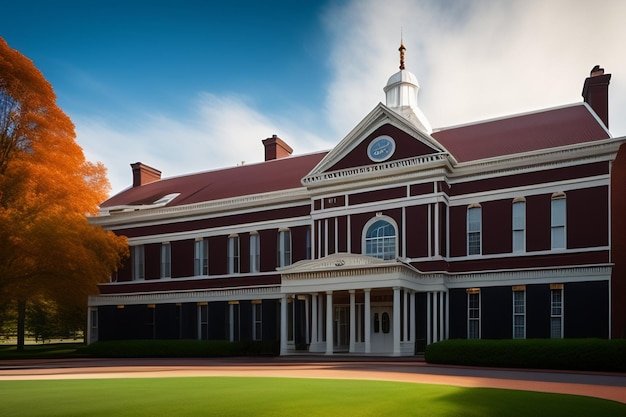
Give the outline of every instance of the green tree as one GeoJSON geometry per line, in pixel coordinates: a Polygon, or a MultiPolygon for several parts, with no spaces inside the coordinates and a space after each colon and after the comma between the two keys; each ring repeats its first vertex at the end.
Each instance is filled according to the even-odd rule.
{"type": "Polygon", "coordinates": [[[23,349],[26,306],[29,300],[48,299],[62,305],[85,305],[87,296],[97,292],[97,284],[106,280],[128,254],[126,239],[89,224],[87,216],[96,212],[99,203],[105,199],[109,190],[105,167],[100,163],[92,163],[86,160],[82,150],[75,140],[74,126],[68,116],[58,107],[52,87],[31,61],[0,38],[0,302],[17,302],[18,320],[18,349],[23,349]]]}

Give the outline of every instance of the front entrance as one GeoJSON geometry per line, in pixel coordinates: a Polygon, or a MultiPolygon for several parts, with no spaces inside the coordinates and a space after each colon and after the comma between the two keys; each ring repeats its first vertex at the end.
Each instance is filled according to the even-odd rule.
{"type": "Polygon", "coordinates": [[[378,306],[376,307],[372,307],[371,312],[370,328],[371,336],[371,347],[372,353],[388,353],[393,351],[393,311],[391,306],[378,306]]]}
{"type": "Polygon", "coordinates": [[[333,347],[335,352],[347,352],[349,349],[349,306],[341,305],[334,305],[333,332],[333,347]]]}

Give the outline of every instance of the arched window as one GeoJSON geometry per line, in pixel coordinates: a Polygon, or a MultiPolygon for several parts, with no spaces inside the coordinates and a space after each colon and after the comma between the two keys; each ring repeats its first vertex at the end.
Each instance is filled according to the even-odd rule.
{"type": "Polygon", "coordinates": [[[370,256],[386,260],[397,258],[396,247],[396,227],[389,221],[392,219],[377,219],[367,225],[366,226],[364,238],[364,254],[370,256]]]}

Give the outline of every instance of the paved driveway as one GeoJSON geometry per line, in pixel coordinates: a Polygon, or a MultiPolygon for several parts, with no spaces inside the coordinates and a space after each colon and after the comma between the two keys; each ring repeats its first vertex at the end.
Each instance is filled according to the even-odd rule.
{"type": "Polygon", "coordinates": [[[78,359],[56,360],[22,360],[0,361],[0,380],[53,379],[132,378],[173,377],[190,376],[251,376],[381,380],[450,385],[468,387],[486,387],[571,394],[595,397],[626,403],[626,374],[591,373],[443,366],[429,365],[418,359],[396,358],[361,358],[305,356],[287,357],[272,358],[185,359],[78,359]]]}

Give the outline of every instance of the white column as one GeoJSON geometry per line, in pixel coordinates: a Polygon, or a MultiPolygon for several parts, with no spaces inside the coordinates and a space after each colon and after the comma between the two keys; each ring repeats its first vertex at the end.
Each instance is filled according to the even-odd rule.
{"type": "Polygon", "coordinates": [[[280,301],[281,305],[280,333],[280,355],[285,355],[287,352],[287,321],[288,323],[287,316],[287,295],[283,294],[280,301]]]}
{"type": "Polygon", "coordinates": [[[415,312],[416,312],[415,307],[416,296],[415,291],[411,291],[410,294],[410,317],[411,323],[410,327],[409,340],[411,343],[415,344],[416,340],[416,324],[415,326],[416,321],[415,312]]]}
{"type": "Polygon", "coordinates": [[[393,290],[393,355],[396,356],[400,355],[400,333],[401,329],[400,322],[400,287],[394,287],[393,290]]]}
{"type": "Polygon", "coordinates": [[[355,290],[349,290],[350,302],[350,318],[349,341],[349,353],[355,353],[356,329],[356,311],[355,294],[355,290]]]}
{"type": "Polygon", "coordinates": [[[305,304],[305,340],[306,344],[310,344],[310,327],[309,306],[309,296],[305,294],[305,300],[304,298],[305,304]]]}
{"type": "Polygon", "coordinates": [[[311,306],[312,310],[311,315],[311,344],[316,344],[318,341],[318,315],[317,311],[318,303],[318,299],[317,293],[312,294],[311,306]]]}
{"type": "Polygon", "coordinates": [[[326,319],[326,355],[333,355],[333,291],[327,291],[326,304],[327,302],[326,311],[327,316],[326,319]]]}
{"type": "Polygon", "coordinates": [[[322,342],[326,339],[324,339],[324,334],[323,330],[324,324],[323,316],[324,316],[323,306],[324,300],[322,295],[318,295],[318,325],[317,329],[318,333],[318,342],[322,342]]]}
{"type": "Polygon", "coordinates": [[[426,328],[427,332],[426,343],[427,345],[432,343],[431,328],[432,315],[431,314],[431,293],[429,292],[426,294],[427,298],[427,323],[426,328]]]}
{"type": "Polygon", "coordinates": [[[371,289],[364,289],[364,327],[365,353],[371,353],[371,308],[370,297],[371,289]]]}
{"type": "Polygon", "coordinates": [[[408,314],[408,295],[407,290],[403,290],[403,334],[402,341],[408,341],[408,323],[409,319],[408,314]]]}

